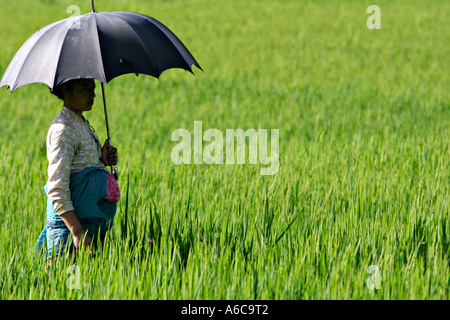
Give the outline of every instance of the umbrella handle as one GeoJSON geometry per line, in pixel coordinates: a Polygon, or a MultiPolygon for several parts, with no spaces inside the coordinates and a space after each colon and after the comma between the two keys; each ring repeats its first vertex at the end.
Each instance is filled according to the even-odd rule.
{"type": "Polygon", "coordinates": [[[111,166],[111,171],[116,181],[118,180],[118,171],[117,167],[115,167],[111,166]]]}
{"type": "MultiPolygon", "coordinates": [[[[112,173],[115,178],[117,182],[118,179],[118,168],[112,165],[110,167],[111,171],[111,175],[112,173]]],[[[112,146],[110,142],[110,139],[108,139],[108,150],[110,151],[112,148],[112,146]]]]}

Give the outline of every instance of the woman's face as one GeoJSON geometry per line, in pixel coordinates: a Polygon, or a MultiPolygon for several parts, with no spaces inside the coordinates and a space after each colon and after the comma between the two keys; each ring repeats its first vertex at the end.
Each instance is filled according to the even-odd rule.
{"type": "Polygon", "coordinates": [[[81,116],[84,111],[90,111],[93,105],[95,96],[95,83],[93,79],[82,79],[74,81],[72,90],[70,91],[66,88],[63,89],[64,98],[64,102],[65,106],[81,116]]]}

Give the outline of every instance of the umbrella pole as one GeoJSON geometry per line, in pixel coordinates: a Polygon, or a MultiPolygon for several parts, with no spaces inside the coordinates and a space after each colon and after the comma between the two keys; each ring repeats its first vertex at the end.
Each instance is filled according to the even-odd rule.
{"type": "MultiPolygon", "coordinates": [[[[111,150],[112,148],[110,134],[109,124],[107,111],[106,100],[105,95],[104,84],[105,83],[101,82],[102,95],[104,108],[105,118],[107,132],[108,144],[108,150],[111,150]]],[[[111,165],[110,168],[111,168],[111,172],[115,177],[117,181],[118,177],[117,168],[116,168],[111,165]]]]}
{"type": "Polygon", "coordinates": [[[105,93],[104,86],[103,82],[101,82],[101,86],[102,92],[103,101],[105,117],[107,133],[108,142],[110,142],[110,133],[108,117],[106,104],[105,93]]]}

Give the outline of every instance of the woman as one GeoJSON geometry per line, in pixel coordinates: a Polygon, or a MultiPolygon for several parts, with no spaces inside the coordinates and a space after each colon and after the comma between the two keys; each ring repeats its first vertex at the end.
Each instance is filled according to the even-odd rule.
{"type": "Polygon", "coordinates": [[[42,232],[36,245],[37,250],[43,246],[44,238],[47,238],[47,259],[55,258],[64,251],[70,235],[72,235],[74,247],[77,251],[84,239],[84,246],[89,246],[99,235],[102,245],[107,231],[111,228],[120,195],[116,180],[105,167],[118,164],[118,153],[116,148],[110,148],[108,139],[102,147],[98,138],[88,121],[84,118],[83,113],[92,109],[95,96],[95,83],[93,79],[80,79],[67,82],[55,88],[52,92],[65,102],[61,110],[51,125],[47,135],[48,179],[45,189],[48,197],[47,204],[47,223],[42,232]]]}

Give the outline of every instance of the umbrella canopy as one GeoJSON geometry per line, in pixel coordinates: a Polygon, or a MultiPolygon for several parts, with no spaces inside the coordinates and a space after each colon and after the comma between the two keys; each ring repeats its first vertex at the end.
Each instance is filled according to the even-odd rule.
{"type": "Polygon", "coordinates": [[[181,68],[191,72],[194,65],[202,69],[188,50],[172,31],[157,20],[146,15],[132,12],[93,12],[84,15],[68,18],[49,25],[39,30],[28,39],[15,55],[4,74],[0,82],[0,87],[7,85],[13,91],[24,85],[32,83],[44,83],[52,89],[57,86],[69,80],[84,78],[96,79],[105,83],[120,75],[129,73],[142,74],[147,74],[158,78],[163,71],[172,68],[181,68]]]}

